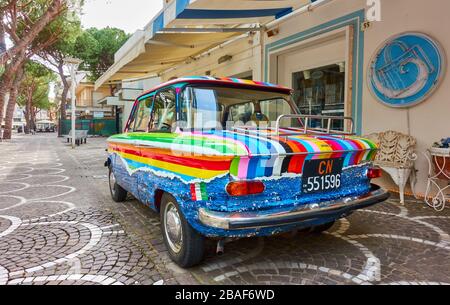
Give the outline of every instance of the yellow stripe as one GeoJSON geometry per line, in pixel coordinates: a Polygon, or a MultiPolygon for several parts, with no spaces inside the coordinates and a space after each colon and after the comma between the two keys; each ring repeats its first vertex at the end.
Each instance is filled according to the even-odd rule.
{"type": "Polygon", "coordinates": [[[296,138],[304,140],[307,142],[311,142],[317,146],[322,154],[318,155],[317,158],[320,159],[327,159],[332,157],[333,151],[332,147],[329,144],[322,140],[317,139],[307,136],[294,136],[294,138],[296,138]],[[330,152],[329,154],[324,152],[330,152]]]}
{"type": "Polygon", "coordinates": [[[124,158],[133,160],[134,161],[165,170],[184,175],[197,178],[205,179],[209,179],[226,173],[229,171],[216,171],[196,168],[184,166],[167,162],[141,157],[134,155],[116,151],[120,155],[124,158]]]}

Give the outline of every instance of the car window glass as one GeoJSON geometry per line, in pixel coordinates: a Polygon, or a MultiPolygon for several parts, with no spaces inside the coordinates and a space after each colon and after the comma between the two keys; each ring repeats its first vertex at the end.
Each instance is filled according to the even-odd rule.
{"type": "Polygon", "coordinates": [[[254,106],[252,102],[248,102],[246,103],[238,104],[230,106],[229,109],[227,121],[240,122],[244,123],[244,124],[251,120],[251,117],[254,112],[254,106]]]}
{"type": "Polygon", "coordinates": [[[151,119],[149,123],[149,131],[171,131],[176,121],[176,94],[175,90],[171,89],[167,89],[159,92],[156,94],[152,111],[151,119]]]}
{"type": "Polygon", "coordinates": [[[150,118],[150,109],[151,105],[152,97],[147,97],[149,98],[144,99],[139,102],[138,108],[136,112],[135,118],[135,122],[133,130],[135,132],[147,132],[148,130],[148,125],[150,118]]]}
{"type": "Polygon", "coordinates": [[[222,126],[217,126],[222,114],[222,108],[218,101],[215,91],[210,89],[194,88],[193,111],[193,120],[194,126],[201,126],[208,129],[210,128],[214,129],[222,126]]]}

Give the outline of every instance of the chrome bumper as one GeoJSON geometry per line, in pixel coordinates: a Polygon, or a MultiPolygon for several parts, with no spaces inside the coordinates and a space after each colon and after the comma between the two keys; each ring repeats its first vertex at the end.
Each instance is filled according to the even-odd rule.
{"type": "Polygon", "coordinates": [[[390,195],[388,192],[376,185],[372,185],[371,191],[364,195],[356,197],[347,197],[334,201],[330,201],[317,204],[309,204],[297,207],[289,210],[265,211],[239,212],[221,212],[211,211],[204,208],[199,209],[199,219],[202,224],[210,227],[231,230],[259,228],[301,223],[303,221],[322,218],[339,218],[343,217],[354,210],[364,208],[384,201],[388,199],[390,195]]]}

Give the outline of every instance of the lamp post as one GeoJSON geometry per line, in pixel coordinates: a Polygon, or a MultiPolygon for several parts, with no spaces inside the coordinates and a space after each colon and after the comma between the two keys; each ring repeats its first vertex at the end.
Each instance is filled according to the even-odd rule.
{"type": "Polygon", "coordinates": [[[72,146],[73,150],[75,148],[76,132],[75,128],[76,128],[76,94],[75,89],[76,91],[76,73],[78,69],[79,65],[83,62],[79,59],[73,58],[65,58],[64,63],[68,66],[70,70],[71,80],[71,120],[72,142],[72,146]]]}

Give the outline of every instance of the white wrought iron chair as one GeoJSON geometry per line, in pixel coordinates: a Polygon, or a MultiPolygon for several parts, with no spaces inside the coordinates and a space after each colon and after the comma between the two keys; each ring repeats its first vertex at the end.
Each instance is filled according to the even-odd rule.
{"type": "Polygon", "coordinates": [[[365,136],[367,138],[375,142],[380,147],[376,157],[374,164],[378,166],[390,175],[399,188],[400,198],[400,203],[404,205],[404,192],[406,184],[409,178],[412,191],[415,197],[416,172],[414,161],[418,158],[414,151],[416,144],[415,138],[395,131],[385,131],[387,132],[375,133],[365,136]]]}

